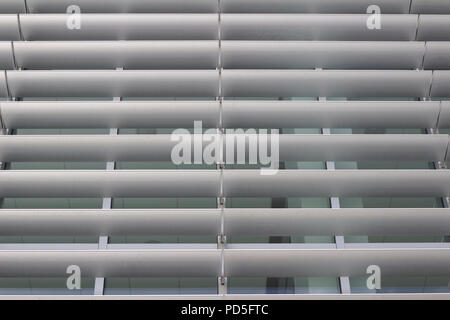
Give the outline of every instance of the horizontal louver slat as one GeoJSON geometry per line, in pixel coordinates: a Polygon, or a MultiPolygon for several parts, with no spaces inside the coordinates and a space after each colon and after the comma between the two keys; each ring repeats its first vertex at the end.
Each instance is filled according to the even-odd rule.
{"type": "Polygon", "coordinates": [[[423,97],[428,96],[433,73],[429,71],[398,71],[388,70],[382,71],[366,70],[362,71],[350,70],[317,70],[313,71],[307,70],[223,70],[222,75],[222,81],[223,95],[233,97],[312,97],[316,96],[337,97],[423,97]]]}
{"type": "Polygon", "coordinates": [[[51,101],[47,102],[0,102],[1,116],[5,125],[10,128],[113,128],[192,128],[195,121],[202,121],[203,126],[207,128],[214,128],[218,126],[219,106],[218,102],[200,101],[191,102],[175,101],[164,101],[152,102],[146,101],[100,102],[96,101],[88,102],[62,102],[51,101]]]}
{"type": "Polygon", "coordinates": [[[60,42],[51,41],[47,42],[14,42],[15,56],[18,67],[29,69],[111,69],[119,67],[131,69],[215,69],[218,63],[219,51],[218,41],[110,41],[60,42]]]}
{"type": "Polygon", "coordinates": [[[332,0],[279,0],[275,1],[271,0],[221,0],[222,11],[229,13],[354,13],[358,14],[365,13],[370,5],[375,5],[379,6],[382,12],[391,14],[394,13],[409,13],[410,0],[342,0],[338,1],[332,0]]]}
{"type": "Polygon", "coordinates": [[[450,128],[450,102],[446,101],[448,102],[443,101],[442,103],[442,107],[441,112],[439,118],[439,127],[442,128],[450,128]]]}
{"type": "MultiPolygon", "coordinates": [[[[443,235],[450,232],[450,218],[449,209],[422,208],[402,209],[381,208],[347,209],[313,209],[223,209],[225,234],[232,236],[291,235],[388,235],[443,235]]],[[[162,210],[155,209],[99,210],[90,209],[80,210],[67,209],[55,210],[10,210],[2,209],[0,213],[0,230],[3,235],[106,235],[114,236],[129,235],[217,235],[220,230],[221,209],[170,209],[162,210]]]]}
{"type": "Polygon", "coordinates": [[[394,250],[384,249],[362,250],[347,249],[335,250],[248,250],[225,250],[225,266],[226,274],[237,277],[274,276],[272,277],[297,276],[366,276],[367,266],[376,265],[380,267],[384,275],[450,275],[450,249],[422,250],[394,250]]]}
{"type": "MultiPolygon", "coordinates": [[[[192,151],[199,145],[204,149],[211,143],[211,139],[206,140],[207,136],[191,135],[176,136],[159,134],[160,135],[132,135],[106,136],[96,135],[66,136],[62,135],[50,136],[0,136],[0,162],[29,161],[141,161],[171,161],[174,148],[182,141],[188,141],[192,151]]],[[[327,135],[293,135],[283,134],[278,137],[277,147],[279,151],[279,160],[284,161],[444,161],[449,143],[449,135],[327,135]]],[[[224,159],[225,163],[235,163],[237,153],[245,155],[247,160],[251,148],[249,142],[258,139],[256,135],[249,134],[225,134],[222,143],[217,142],[217,149],[223,148],[225,155],[230,151],[234,155],[233,159],[224,159]]],[[[270,141],[267,146],[268,152],[272,153],[270,141]]],[[[190,162],[194,163],[194,155],[190,154],[190,162]]]]}
{"type": "Polygon", "coordinates": [[[412,0],[411,3],[411,13],[432,14],[450,14],[450,4],[448,1],[442,0],[412,0]]]}
{"type": "Polygon", "coordinates": [[[126,170],[102,171],[91,170],[85,171],[59,171],[55,170],[47,171],[8,171],[0,171],[0,196],[5,197],[63,197],[67,196],[76,197],[192,197],[217,197],[219,190],[220,173],[214,170],[191,170],[187,171],[181,170],[152,170],[144,171],[140,170],[130,171],[126,170]]]}
{"type": "Polygon", "coordinates": [[[261,175],[260,170],[229,170],[224,172],[224,193],[226,197],[295,197],[299,196],[306,197],[351,197],[355,196],[372,197],[443,197],[450,193],[450,172],[445,170],[338,170],[334,171],[318,170],[280,170],[276,175],[261,175]]]}
{"type": "Polygon", "coordinates": [[[27,251],[0,251],[0,277],[30,277],[43,276],[54,277],[65,277],[67,267],[71,265],[78,265],[83,272],[83,276],[98,277],[175,277],[216,277],[220,269],[220,250],[204,250],[119,250],[109,250],[103,251],[99,250],[83,251],[45,251],[41,250],[27,251]]]}
{"type": "Polygon", "coordinates": [[[450,227],[449,209],[431,209],[427,208],[417,209],[368,208],[342,209],[312,209],[305,208],[301,209],[225,209],[225,232],[229,235],[251,236],[256,235],[316,235],[320,236],[327,235],[401,235],[448,234],[450,227]]]}
{"type": "MultiPolygon", "coordinates": [[[[222,102],[222,120],[225,128],[319,128],[323,127],[336,128],[429,128],[438,127],[445,128],[450,128],[450,103],[446,102],[387,101],[329,101],[325,102],[303,101],[235,101],[222,102]]],[[[219,102],[197,101],[193,102],[171,101],[146,102],[142,101],[130,102],[61,102],[49,101],[47,102],[0,102],[1,117],[5,126],[9,128],[109,128],[113,127],[128,128],[192,128],[195,121],[202,121],[203,128],[214,128],[218,126],[219,118],[219,102]]]]}
{"type": "Polygon", "coordinates": [[[84,13],[213,13],[217,12],[217,3],[213,0],[125,0],[127,1],[119,0],[59,0],[55,2],[54,0],[27,0],[28,7],[31,13],[65,13],[68,7],[72,5],[79,6],[84,13]]]}
{"type": "Polygon", "coordinates": [[[145,70],[129,71],[97,70],[95,71],[7,71],[8,85],[12,96],[21,97],[113,97],[117,96],[128,97],[217,97],[219,88],[219,73],[212,70],[161,70],[155,71],[145,70]]]}
{"type": "MultiPolygon", "coordinates": [[[[328,250],[275,250],[229,249],[224,251],[225,263],[225,274],[232,277],[259,276],[318,276],[365,275],[367,266],[375,264],[380,266],[385,275],[448,275],[450,271],[450,249],[407,250],[395,249],[374,249],[358,250],[354,249],[328,250]]],[[[51,251],[47,250],[21,251],[0,251],[0,257],[3,262],[0,266],[0,276],[19,276],[65,276],[67,267],[74,264],[80,266],[85,276],[110,277],[141,277],[145,276],[172,277],[218,276],[220,271],[220,250],[195,250],[89,250],[51,251]]]]}
{"type": "Polygon", "coordinates": [[[50,235],[111,235],[196,235],[216,235],[220,228],[220,212],[215,209],[169,210],[103,210],[0,210],[0,230],[3,235],[50,235]]]}
{"type": "Polygon", "coordinates": [[[3,41],[8,40],[6,41],[15,40],[20,40],[19,25],[18,17],[17,15],[7,14],[0,14],[0,41],[3,41]]]}
{"type": "Polygon", "coordinates": [[[0,97],[8,97],[8,89],[6,77],[6,73],[0,71],[0,97]]]}
{"type": "Polygon", "coordinates": [[[25,8],[25,1],[23,0],[2,0],[0,3],[0,14],[8,14],[19,13],[23,13],[26,11],[25,8]]]}
{"type": "Polygon", "coordinates": [[[11,42],[0,42],[0,69],[6,69],[4,70],[10,69],[14,69],[14,63],[12,46],[11,42]]]}
{"type": "Polygon", "coordinates": [[[420,67],[425,50],[424,43],[416,42],[344,42],[340,41],[332,42],[322,41],[318,42],[266,41],[222,41],[222,64],[224,68],[239,69],[281,69],[285,68],[294,69],[322,68],[327,69],[414,69],[420,67]]]}
{"type": "Polygon", "coordinates": [[[219,49],[223,68],[231,69],[303,69],[314,68],[337,69],[415,69],[423,67],[430,70],[450,68],[449,42],[363,42],[357,41],[343,42],[265,41],[222,41],[220,50],[217,41],[71,41],[64,42],[43,41],[34,42],[16,42],[12,45],[8,42],[0,42],[0,66],[4,69],[13,69],[13,53],[18,67],[25,69],[110,69],[120,67],[131,69],[215,69],[219,62],[219,49]]]}
{"type": "MultiPolygon", "coordinates": [[[[250,15],[240,14],[223,14],[221,24],[222,40],[307,40],[312,41],[316,40],[327,41],[408,41],[415,40],[417,25],[418,22],[417,15],[387,15],[383,16],[383,28],[374,31],[367,28],[367,15],[359,15],[355,14],[351,15],[339,15],[327,14],[323,15],[309,14],[254,14],[250,15]]],[[[427,36],[423,36],[420,40],[427,40],[427,36]]]]}
{"type": "MultiPolygon", "coordinates": [[[[229,197],[287,197],[291,196],[338,197],[366,196],[371,197],[444,197],[450,193],[450,173],[444,170],[343,170],[331,171],[315,170],[309,171],[283,170],[274,175],[261,175],[260,170],[225,170],[223,174],[224,196],[229,197]]],[[[159,197],[219,197],[221,173],[215,170],[123,170],[109,171],[85,170],[19,171],[0,171],[0,196],[5,197],[159,197]]]]}
{"type": "Polygon", "coordinates": [[[450,41],[450,15],[419,15],[419,26],[417,36],[417,40],[438,41],[450,41]]]}
{"type": "MultiPolygon", "coordinates": [[[[429,71],[333,70],[326,71],[292,70],[223,70],[221,83],[223,96],[228,97],[295,97],[299,96],[360,97],[423,97],[428,96],[432,79],[434,78],[431,96],[449,96],[449,91],[444,89],[450,84],[447,71],[437,71],[433,74],[429,71]]],[[[8,85],[11,95],[21,97],[111,97],[115,96],[156,97],[176,96],[187,97],[216,97],[219,92],[219,73],[213,70],[195,71],[191,70],[119,71],[7,71],[8,85]]]]}
{"type": "Polygon", "coordinates": [[[447,70],[443,71],[444,70],[433,71],[433,79],[432,86],[430,91],[430,95],[433,97],[449,97],[450,95],[450,71],[447,70]]]}
{"type": "Polygon", "coordinates": [[[427,42],[426,47],[426,53],[424,57],[424,68],[432,70],[441,69],[450,69],[450,42],[427,42]]]}
{"type": "MultiPolygon", "coordinates": [[[[236,128],[357,128],[431,128],[436,127],[440,110],[440,102],[418,102],[411,101],[405,102],[399,101],[395,102],[377,101],[366,102],[362,101],[329,101],[325,102],[309,101],[223,101],[223,122],[225,127],[236,128]]],[[[449,105],[443,104],[443,110],[450,109],[449,105]]],[[[8,113],[12,111],[14,106],[8,106],[8,113]]],[[[441,114],[441,120],[448,117],[441,114]]],[[[446,124],[442,122],[443,128],[446,124]]]]}
{"type": "Polygon", "coordinates": [[[218,38],[218,20],[216,14],[83,14],[81,18],[81,24],[79,29],[71,29],[67,28],[67,23],[68,15],[64,14],[29,14],[20,16],[21,29],[25,40],[142,40],[213,40],[218,38]]]}

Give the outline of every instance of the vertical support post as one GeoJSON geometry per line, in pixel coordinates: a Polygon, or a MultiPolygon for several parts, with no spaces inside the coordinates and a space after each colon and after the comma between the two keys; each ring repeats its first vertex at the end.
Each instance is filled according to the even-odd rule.
{"type": "Polygon", "coordinates": [[[26,14],[30,13],[30,11],[28,5],[27,0],[24,0],[25,12],[26,14]]]}
{"type": "MultiPolygon", "coordinates": [[[[0,135],[9,135],[13,134],[13,129],[9,128],[6,128],[5,124],[4,124],[3,120],[0,114],[0,122],[1,126],[0,135]]],[[[6,91],[8,91],[8,95],[7,100],[10,101],[20,101],[21,99],[22,98],[13,97],[9,96],[9,90],[6,91]]],[[[5,170],[6,168],[7,163],[5,162],[0,162],[0,170],[5,170]]],[[[14,67],[15,69],[20,71],[22,69],[17,67],[14,61],[14,67]]],[[[2,204],[4,199],[2,198],[0,198],[0,205],[2,204]]],[[[5,78],[6,76],[6,70],[5,72],[5,78]]]]}
{"type": "MultiPolygon", "coordinates": [[[[101,277],[97,277],[95,280],[94,295],[103,295],[104,293],[105,278],[101,277]]],[[[98,248],[100,250],[106,250],[108,245],[109,238],[106,234],[99,237],[98,248]]],[[[102,201],[102,210],[108,210],[112,208],[112,197],[105,197],[102,201]]],[[[115,164],[114,160],[106,163],[106,171],[111,171],[115,170],[115,164]]],[[[118,128],[111,128],[109,134],[115,136],[113,135],[118,135],[118,128]]],[[[119,102],[122,100],[121,97],[114,97],[113,100],[115,102],[119,102]]],[[[116,70],[120,71],[124,68],[118,68],[116,70]]]]}
{"type": "MultiPolygon", "coordinates": [[[[434,168],[437,170],[444,170],[448,169],[446,164],[445,161],[438,161],[434,162],[434,168]]],[[[448,196],[442,198],[442,203],[444,208],[450,208],[450,195],[446,195],[448,196]]],[[[435,126],[436,127],[426,129],[427,134],[435,135],[439,134],[439,131],[437,127],[437,122],[435,126]]],[[[442,240],[444,241],[442,242],[450,242],[450,235],[446,235],[442,240]]],[[[431,99],[423,97],[425,98],[422,98],[422,101],[428,101],[431,99]]],[[[450,282],[449,285],[450,287],[450,282]]]]}
{"type": "MultiPolygon", "coordinates": [[[[224,225],[224,218],[225,220],[224,212],[226,203],[226,199],[223,192],[223,182],[224,160],[223,150],[224,146],[223,128],[219,120],[219,127],[218,131],[220,144],[220,149],[219,160],[216,167],[220,172],[220,193],[217,199],[217,207],[220,211],[220,232],[217,238],[217,248],[221,251],[220,270],[220,274],[218,278],[218,295],[227,295],[227,279],[225,274],[224,251],[227,245],[227,239],[225,234],[224,225]]],[[[220,99],[219,103],[222,104],[220,99]]]]}
{"type": "MultiPolygon", "coordinates": [[[[436,170],[443,170],[448,169],[446,163],[443,161],[437,161],[433,163],[436,170]]],[[[450,206],[450,196],[445,196],[447,197],[443,197],[442,200],[443,205],[445,208],[449,208],[450,206]]],[[[426,130],[428,134],[435,135],[439,134],[439,130],[436,128],[430,128],[426,130]]]]}
{"type": "Polygon", "coordinates": [[[221,0],[217,0],[218,8],[218,61],[217,70],[219,77],[219,81],[218,96],[216,100],[219,104],[219,119],[217,132],[219,136],[219,155],[216,168],[220,171],[220,193],[217,199],[217,208],[220,209],[220,233],[217,237],[217,247],[221,252],[221,259],[220,274],[218,278],[218,295],[226,295],[228,291],[227,286],[227,278],[225,274],[224,251],[227,245],[227,240],[224,228],[224,211],[226,204],[226,200],[223,193],[223,172],[225,163],[224,158],[224,144],[223,111],[222,80],[222,55],[221,48],[222,50],[221,37],[221,0]]]}
{"type": "MultiPolygon", "coordinates": [[[[340,290],[342,294],[350,294],[351,292],[350,284],[348,276],[340,276],[339,279],[340,290]]],[[[344,236],[340,235],[335,235],[336,249],[344,249],[345,245],[344,236]]],[[[340,209],[340,199],[337,197],[330,197],[330,207],[333,209],[340,209]]],[[[326,170],[333,171],[335,170],[335,162],[331,161],[327,161],[325,164],[326,170]]],[[[330,128],[322,128],[322,135],[330,135],[331,133],[330,128]]],[[[325,102],[327,100],[326,97],[319,97],[319,101],[325,102]]]]}
{"type": "MultiPolygon", "coordinates": [[[[0,133],[0,135],[8,135],[12,134],[12,130],[2,127],[0,133]]],[[[5,170],[6,168],[6,162],[0,162],[0,170],[5,170]]]]}
{"type": "MultiPolygon", "coordinates": [[[[443,161],[436,161],[438,162],[434,162],[434,168],[437,170],[443,170],[448,169],[446,163],[443,161]]],[[[444,208],[450,208],[450,195],[446,195],[448,196],[442,198],[441,200],[444,208]]],[[[439,134],[438,126],[437,128],[438,123],[436,123],[434,128],[430,128],[426,129],[427,134],[431,134],[431,135],[435,134],[439,134]]],[[[450,235],[446,235],[442,238],[442,242],[450,242],[450,235]]],[[[432,100],[429,98],[423,97],[421,100],[425,102],[432,100]]],[[[448,286],[450,289],[450,282],[449,280],[448,286]]]]}
{"type": "MultiPolygon", "coordinates": [[[[226,203],[226,199],[223,192],[223,182],[224,160],[224,156],[223,152],[224,148],[224,138],[221,118],[220,116],[219,123],[218,133],[219,137],[219,157],[218,162],[216,165],[217,170],[219,170],[220,174],[220,187],[219,196],[217,199],[217,207],[220,211],[220,232],[217,238],[217,248],[221,251],[220,270],[220,274],[218,278],[218,295],[227,295],[227,279],[225,275],[224,251],[227,245],[227,239],[225,233],[224,224],[225,220],[224,212],[226,203]]],[[[220,114],[222,114],[222,100],[220,97],[219,101],[220,107],[220,114]]]]}
{"type": "MultiPolygon", "coordinates": [[[[14,132],[10,129],[8,129],[3,126],[3,122],[2,121],[2,126],[1,128],[0,135],[9,135],[13,133],[14,132]]],[[[6,168],[7,163],[5,162],[0,162],[0,170],[5,170],[6,168]]],[[[0,208],[3,203],[4,199],[2,198],[0,198],[0,208]]]]}

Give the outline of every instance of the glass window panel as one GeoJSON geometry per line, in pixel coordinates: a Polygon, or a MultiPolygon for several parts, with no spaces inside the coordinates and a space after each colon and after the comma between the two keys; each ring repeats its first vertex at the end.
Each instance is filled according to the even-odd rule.
{"type": "Polygon", "coordinates": [[[217,294],[217,278],[109,278],[105,280],[105,287],[104,294],[107,295],[185,295],[190,295],[217,294]]]}
{"type": "Polygon", "coordinates": [[[94,285],[95,279],[91,278],[81,278],[81,289],[68,290],[66,282],[68,278],[0,278],[0,295],[92,295],[94,292],[94,285]]]}

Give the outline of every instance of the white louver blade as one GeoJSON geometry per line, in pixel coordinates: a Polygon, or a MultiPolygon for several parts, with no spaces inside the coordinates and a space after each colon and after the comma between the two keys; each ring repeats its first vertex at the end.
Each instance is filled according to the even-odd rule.
{"type": "Polygon", "coordinates": [[[102,251],[97,250],[89,251],[0,251],[0,276],[28,277],[45,276],[53,277],[58,276],[65,277],[67,265],[78,265],[87,276],[102,277],[114,276],[119,277],[201,277],[215,276],[219,273],[220,257],[220,250],[154,250],[144,251],[130,250],[116,251],[112,250],[102,251]]]}
{"type": "MultiPolygon", "coordinates": [[[[279,0],[275,2],[268,0],[221,0],[221,12],[234,13],[290,13],[294,12],[305,13],[364,13],[369,5],[378,5],[383,13],[390,14],[401,13],[450,14],[450,6],[447,2],[439,0],[343,0],[337,3],[333,0],[316,1],[312,0],[279,0]]],[[[61,0],[56,2],[52,0],[27,0],[28,10],[33,13],[65,13],[68,6],[77,5],[84,8],[85,12],[94,13],[159,12],[171,12],[214,13],[218,11],[218,6],[214,1],[206,0],[168,0],[160,1],[154,0],[145,2],[138,0],[130,0],[125,2],[118,0],[98,0],[94,2],[89,0],[61,0]]],[[[25,13],[25,2],[21,0],[3,0],[0,6],[0,13],[25,13]]]]}
{"type": "Polygon", "coordinates": [[[238,13],[320,13],[365,13],[367,9],[370,5],[378,5],[383,12],[391,14],[396,13],[409,13],[410,0],[342,0],[338,2],[331,0],[320,1],[312,0],[280,0],[276,1],[266,0],[222,0],[222,8],[223,12],[238,13]]]}
{"type": "MultiPolygon", "coordinates": [[[[224,97],[299,97],[320,96],[343,97],[411,97],[422,96],[443,97],[450,96],[448,89],[450,82],[450,71],[432,71],[353,70],[310,71],[306,70],[224,70],[219,81],[219,73],[212,70],[165,70],[105,71],[97,70],[93,71],[8,71],[3,75],[4,97],[7,93],[5,80],[7,75],[9,92],[12,96],[35,97],[110,97],[118,96],[135,97],[216,97],[219,93],[219,83],[221,83],[224,97]]],[[[0,89],[2,81],[0,77],[0,89]]]]}
{"type": "Polygon", "coordinates": [[[71,41],[63,42],[47,41],[25,42],[0,42],[0,65],[7,70],[14,69],[14,59],[18,67],[26,69],[110,69],[123,66],[129,69],[211,69],[217,66],[220,54],[223,67],[231,69],[299,69],[318,68],[341,69],[408,69],[423,68],[432,70],[447,69],[450,64],[450,42],[371,42],[351,41],[347,42],[265,41],[222,41],[220,51],[217,41],[206,40],[204,41],[130,41],[126,42],[108,41],[71,41]]]}
{"type": "Polygon", "coordinates": [[[60,42],[49,41],[39,42],[14,42],[14,53],[17,64],[20,68],[35,69],[66,69],[70,68],[77,69],[112,69],[118,67],[123,67],[130,69],[213,69],[217,66],[219,55],[218,41],[134,41],[126,42],[110,41],[60,42]]]}
{"type": "Polygon", "coordinates": [[[9,40],[20,40],[20,36],[18,19],[17,15],[9,14],[0,14],[0,41],[9,40]]]}
{"type": "MultiPolygon", "coordinates": [[[[303,15],[299,14],[253,14],[249,15],[237,14],[222,14],[222,38],[225,40],[288,40],[331,41],[410,41],[415,39],[418,20],[417,15],[387,15],[383,16],[383,28],[372,33],[367,27],[367,14],[338,14],[307,14],[303,15]]],[[[428,40],[425,34],[420,40],[428,40]]],[[[437,25],[433,23],[431,27],[437,25]]]]}
{"type": "MultiPolygon", "coordinates": [[[[446,102],[402,102],[389,102],[335,101],[321,102],[299,101],[225,101],[223,105],[224,110],[223,119],[225,127],[248,128],[277,128],[281,127],[288,128],[318,128],[322,127],[339,128],[427,128],[440,127],[447,128],[450,122],[450,103],[446,102]]],[[[7,105],[9,113],[15,111],[14,107],[18,107],[17,112],[21,111],[20,105],[7,105]]]]}
{"type": "Polygon", "coordinates": [[[212,40],[218,38],[218,23],[217,14],[82,14],[82,21],[83,27],[77,30],[71,30],[67,28],[67,14],[28,14],[20,16],[21,29],[25,40],[58,40],[62,41],[67,40],[212,40]]]}
{"type": "Polygon", "coordinates": [[[88,0],[60,0],[56,1],[50,0],[27,0],[27,4],[31,13],[65,13],[67,9],[70,5],[76,5],[83,8],[83,12],[90,13],[163,13],[171,12],[176,13],[217,13],[217,2],[210,0],[153,0],[149,1],[135,0],[129,0],[125,1],[117,0],[98,0],[94,1],[88,0]]]}
{"type": "MultiPolygon", "coordinates": [[[[0,136],[0,162],[50,161],[171,161],[172,151],[179,142],[170,135],[160,135],[140,135],[106,136],[99,135],[65,136],[61,135],[51,136],[0,136]]],[[[279,157],[281,161],[445,161],[450,140],[447,135],[330,135],[279,135],[279,157]]],[[[250,151],[251,135],[237,135],[236,140],[246,142],[242,147],[233,144],[232,149],[234,156],[242,150],[247,157],[250,151]]],[[[195,148],[195,141],[201,141],[202,137],[198,135],[184,135],[181,139],[191,141],[192,150],[195,148]]],[[[226,143],[219,146],[227,153],[226,143]]],[[[207,148],[208,142],[201,142],[202,147],[207,148]]],[[[191,162],[195,160],[191,154],[191,162]]],[[[225,134],[224,142],[228,139],[225,134]]],[[[268,150],[272,151],[269,143],[268,150]]]]}
{"type": "Polygon", "coordinates": [[[281,69],[285,68],[294,69],[322,68],[339,69],[412,69],[421,67],[426,45],[422,42],[378,42],[340,41],[330,42],[324,41],[318,42],[296,41],[222,41],[222,56],[224,68],[237,69],[246,69],[250,68],[261,69],[281,69]]]}
{"type": "Polygon", "coordinates": [[[450,69],[450,42],[428,42],[426,46],[426,53],[424,57],[424,69],[450,69]]]}
{"type": "MultiPolygon", "coordinates": [[[[224,170],[223,175],[224,196],[229,197],[282,197],[297,196],[340,197],[345,196],[400,197],[443,197],[450,193],[450,172],[434,170],[345,170],[334,171],[314,170],[309,171],[299,170],[284,170],[275,175],[261,175],[259,170],[224,170]]],[[[121,170],[113,171],[83,170],[69,171],[0,171],[0,196],[5,197],[166,197],[219,197],[221,173],[214,170],[121,170]]]]}
{"type": "Polygon", "coordinates": [[[0,13],[3,14],[23,13],[26,11],[25,8],[25,1],[21,0],[2,0],[0,3],[0,13]]]}
{"type": "Polygon", "coordinates": [[[412,0],[411,3],[411,13],[434,14],[450,14],[450,3],[446,1],[438,0],[412,0]]]}
{"type": "Polygon", "coordinates": [[[124,128],[188,128],[193,127],[195,121],[202,121],[203,125],[208,128],[218,127],[219,103],[205,101],[185,102],[181,101],[167,102],[162,101],[154,102],[137,101],[133,102],[126,102],[25,102],[10,102],[0,103],[2,118],[6,126],[12,128],[113,128],[117,127],[124,128]],[[174,113],[178,117],[173,117],[174,113]]]}
{"type": "Polygon", "coordinates": [[[218,95],[219,83],[219,77],[217,72],[210,70],[183,70],[145,71],[141,70],[129,71],[108,71],[7,71],[9,89],[12,96],[47,97],[113,97],[118,96],[141,97],[214,97],[218,95]]]}
{"type": "Polygon", "coordinates": [[[450,25],[449,16],[431,15],[420,15],[419,20],[419,26],[417,36],[417,40],[438,41],[449,41],[450,39],[449,30],[450,32],[450,25]]]}
{"type": "MultiPolygon", "coordinates": [[[[384,270],[386,275],[450,275],[450,249],[423,250],[375,249],[358,250],[354,249],[328,250],[276,250],[229,249],[224,251],[225,259],[225,271],[227,275],[236,277],[255,276],[302,276],[327,275],[338,276],[343,274],[350,275],[365,275],[367,266],[376,263],[384,270]]],[[[0,251],[0,276],[30,277],[43,276],[64,276],[68,265],[75,262],[88,276],[105,277],[171,277],[182,276],[186,277],[215,276],[220,275],[220,250],[204,249],[202,250],[132,250],[48,251],[41,250],[27,251],[0,251]]]]}
{"type": "MultiPolygon", "coordinates": [[[[346,102],[338,101],[319,102],[309,101],[223,101],[222,106],[222,117],[224,128],[319,128],[323,127],[342,128],[431,128],[435,127],[450,128],[450,102],[406,102],[398,101],[392,102],[380,101],[374,102],[350,101],[346,102]]],[[[4,125],[9,128],[108,128],[112,127],[129,128],[192,128],[195,121],[202,121],[204,128],[216,128],[219,123],[219,103],[203,101],[187,102],[178,101],[168,102],[97,102],[56,102],[0,102],[0,110],[4,125]]]]}
{"type": "Polygon", "coordinates": [[[224,172],[224,194],[228,197],[287,197],[291,196],[314,197],[347,197],[358,196],[381,197],[415,197],[419,196],[428,197],[443,197],[450,193],[450,171],[415,170],[348,170],[328,171],[320,170],[283,170],[272,176],[262,175],[256,170],[232,170],[224,172]]]}
{"type": "MultiPolygon", "coordinates": [[[[341,70],[323,71],[293,70],[224,70],[222,74],[223,95],[233,97],[292,97],[301,96],[305,97],[316,96],[343,97],[405,97],[428,96],[433,75],[430,71],[372,71],[341,70]]],[[[450,84],[450,79],[438,76],[437,81],[445,86],[450,84]]],[[[431,94],[439,94],[442,92],[438,89],[431,94]]],[[[444,96],[450,94],[443,92],[444,96]]],[[[442,76],[447,75],[443,72],[442,76]]]]}
{"type": "Polygon", "coordinates": [[[130,197],[217,197],[220,189],[220,173],[212,170],[199,171],[193,170],[188,171],[168,170],[130,171],[126,170],[108,171],[93,171],[0,171],[1,180],[0,185],[0,197],[46,197],[50,196],[57,197],[113,197],[117,196],[130,197]]]}
{"type": "Polygon", "coordinates": [[[450,271],[450,249],[422,250],[393,250],[385,249],[363,250],[350,249],[332,250],[265,250],[237,249],[225,251],[225,269],[227,274],[237,276],[272,276],[276,277],[291,276],[302,276],[326,275],[335,276],[344,275],[361,276],[366,275],[367,266],[376,264],[383,270],[385,275],[415,275],[419,274],[434,275],[448,275],[450,271]]]}
{"type": "Polygon", "coordinates": [[[14,68],[14,62],[13,55],[12,44],[13,43],[4,41],[0,42],[0,68],[3,69],[9,70],[14,68]]]}
{"type": "MultiPolygon", "coordinates": [[[[410,209],[319,209],[224,209],[224,225],[226,234],[231,236],[292,235],[316,235],[320,236],[332,234],[345,235],[438,235],[450,233],[450,216],[447,209],[420,209],[416,208],[410,209]]],[[[135,209],[121,210],[67,209],[61,210],[13,209],[15,210],[0,210],[0,230],[3,235],[60,235],[109,235],[113,236],[130,235],[208,235],[213,236],[220,232],[221,210],[217,209],[135,209]]]]}

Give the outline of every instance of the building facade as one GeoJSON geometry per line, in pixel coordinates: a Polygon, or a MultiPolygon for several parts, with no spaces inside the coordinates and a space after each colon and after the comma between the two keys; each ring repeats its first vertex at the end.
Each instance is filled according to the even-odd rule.
{"type": "Polygon", "coordinates": [[[429,298],[450,298],[450,165],[450,0],[419,0],[1,0],[0,7],[0,115],[2,131],[0,138],[0,295],[4,297],[32,295],[159,297],[209,296],[305,298],[314,293],[318,298],[378,297],[429,298]]]}

